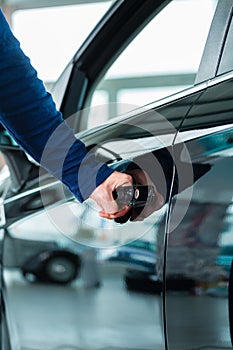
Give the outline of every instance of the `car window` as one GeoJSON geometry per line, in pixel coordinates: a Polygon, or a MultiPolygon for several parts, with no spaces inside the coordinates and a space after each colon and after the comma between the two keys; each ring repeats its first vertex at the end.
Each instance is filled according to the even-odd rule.
{"type": "Polygon", "coordinates": [[[216,6],[216,0],[173,0],[155,17],[150,22],[137,36],[128,46],[114,62],[96,88],[91,97],[91,107],[98,105],[104,106],[99,114],[93,113],[89,113],[87,128],[95,126],[106,120],[115,116],[129,111],[140,105],[144,105],[182,90],[193,85],[195,80],[209,30],[216,6]]]}
{"type": "Polygon", "coordinates": [[[57,80],[67,63],[72,57],[95,25],[108,9],[113,2],[109,0],[101,0],[97,2],[93,0],[86,2],[83,1],[64,6],[49,6],[49,1],[46,7],[38,8],[30,8],[30,4],[28,4],[28,9],[15,10],[12,15],[11,23],[14,33],[19,40],[23,49],[30,58],[33,64],[37,70],[40,77],[46,84],[48,88],[57,80]]]}

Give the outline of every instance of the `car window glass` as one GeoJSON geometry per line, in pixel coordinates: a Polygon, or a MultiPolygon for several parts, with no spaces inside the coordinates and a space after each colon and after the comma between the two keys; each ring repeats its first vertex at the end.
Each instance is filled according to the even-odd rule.
{"type": "Polygon", "coordinates": [[[23,49],[30,58],[40,77],[45,82],[48,87],[57,80],[62,71],[94,26],[108,9],[112,2],[109,0],[101,0],[99,1],[87,1],[89,2],[79,1],[69,6],[49,6],[49,2],[43,8],[30,8],[30,3],[28,9],[15,10],[12,15],[11,23],[14,33],[19,40],[23,49]]]}
{"type": "Polygon", "coordinates": [[[87,128],[95,126],[108,119],[134,109],[140,105],[144,105],[182,90],[193,85],[199,65],[216,5],[216,0],[207,0],[204,2],[200,0],[174,0],[167,6],[145,27],[116,60],[107,72],[105,76],[99,83],[92,97],[91,106],[101,105],[104,106],[101,114],[90,113],[87,128]]]}

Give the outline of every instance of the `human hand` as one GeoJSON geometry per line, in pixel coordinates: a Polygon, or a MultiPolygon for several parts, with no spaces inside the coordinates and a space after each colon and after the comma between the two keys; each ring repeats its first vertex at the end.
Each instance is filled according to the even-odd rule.
{"type": "Polygon", "coordinates": [[[109,219],[116,219],[117,222],[126,223],[128,220],[133,221],[142,221],[149,216],[155,211],[160,209],[165,203],[165,199],[158,191],[155,185],[149,176],[146,172],[140,169],[133,169],[128,174],[122,173],[116,171],[113,173],[99,186],[93,192],[90,197],[98,204],[101,209],[99,213],[101,217],[109,219]],[[132,208],[127,205],[119,209],[116,202],[113,197],[113,192],[117,187],[122,186],[131,186],[133,183],[133,179],[136,184],[141,185],[149,185],[153,186],[156,198],[153,202],[149,202],[143,207],[132,208]]]}
{"type": "Polygon", "coordinates": [[[153,187],[155,195],[155,200],[151,201],[149,201],[142,207],[136,207],[131,209],[130,216],[128,212],[127,215],[121,219],[121,223],[122,223],[126,222],[129,218],[130,221],[142,221],[149,216],[154,212],[158,210],[165,204],[165,200],[163,196],[158,191],[155,184],[154,183],[146,172],[140,169],[135,169],[128,172],[131,174],[133,178],[135,183],[139,185],[150,185],[153,187]]]}
{"type": "Polygon", "coordinates": [[[124,216],[131,209],[128,205],[122,206],[124,207],[119,208],[116,202],[113,197],[113,193],[116,188],[120,186],[132,186],[133,180],[131,176],[127,174],[116,171],[114,171],[105,181],[94,190],[90,196],[90,198],[94,200],[101,209],[99,215],[104,218],[111,219],[115,219],[119,217],[124,216]]]}

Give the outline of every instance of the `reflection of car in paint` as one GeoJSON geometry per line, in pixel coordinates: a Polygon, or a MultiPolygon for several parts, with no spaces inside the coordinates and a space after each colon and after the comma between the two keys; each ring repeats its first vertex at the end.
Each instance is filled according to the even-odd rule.
{"type": "Polygon", "coordinates": [[[48,250],[34,256],[27,260],[21,268],[23,274],[25,278],[31,281],[37,280],[38,281],[60,283],[62,284],[71,282],[76,278],[80,269],[81,259],[78,255],[71,252],[67,250],[48,250]]]}
{"type": "Polygon", "coordinates": [[[108,260],[114,262],[126,263],[126,266],[136,267],[140,270],[150,271],[154,271],[156,262],[156,255],[155,246],[153,242],[147,241],[140,239],[134,241],[118,247],[114,249],[112,254],[108,260]]]}
{"type": "MultiPolygon", "coordinates": [[[[124,277],[125,284],[127,289],[134,291],[155,294],[159,294],[163,292],[163,284],[161,280],[158,276],[155,271],[151,272],[141,271],[133,269],[128,269],[125,274],[124,277]]],[[[166,287],[167,291],[175,291],[177,292],[188,291],[190,292],[194,290],[195,284],[194,280],[181,275],[175,275],[173,276],[168,276],[166,282],[166,287]]]]}
{"type": "MultiPolygon", "coordinates": [[[[81,262],[83,258],[84,248],[78,244],[70,241],[66,237],[54,236],[47,234],[49,236],[44,238],[43,229],[41,229],[41,239],[35,239],[33,232],[33,224],[31,230],[31,239],[24,237],[23,239],[23,235],[19,230],[18,237],[12,234],[14,230],[5,233],[5,239],[4,246],[5,250],[4,259],[4,266],[7,268],[19,268],[26,279],[31,282],[38,281],[43,282],[62,283],[62,284],[71,282],[77,278],[80,272],[81,266],[81,262]]],[[[22,231],[24,227],[22,223],[22,231]]]]}

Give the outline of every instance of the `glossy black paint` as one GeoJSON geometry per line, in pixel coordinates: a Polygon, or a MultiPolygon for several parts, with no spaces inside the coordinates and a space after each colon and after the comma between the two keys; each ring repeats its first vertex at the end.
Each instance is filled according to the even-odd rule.
{"type": "MultiPolygon", "coordinates": [[[[173,274],[178,273],[185,277],[193,280],[193,289],[187,294],[181,294],[172,295],[166,287],[166,318],[168,343],[169,349],[180,349],[206,347],[210,349],[225,347],[231,348],[232,328],[232,280],[230,262],[227,269],[223,264],[226,259],[223,254],[232,243],[232,219],[231,214],[233,190],[232,185],[233,164],[232,131],[232,100],[233,96],[232,81],[228,80],[211,87],[202,95],[185,120],[180,130],[180,136],[183,137],[189,129],[196,131],[197,137],[188,139],[185,143],[193,163],[210,164],[210,170],[194,184],[191,198],[182,193],[173,201],[169,229],[167,235],[166,268],[166,281],[173,274]],[[184,217],[180,223],[176,225],[177,218],[183,210],[184,217]],[[183,309],[179,309],[182,299],[182,305],[188,305],[183,309]],[[208,133],[204,136],[200,135],[204,131],[208,133]],[[177,321],[172,318],[175,312],[177,321]],[[182,333],[178,329],[182,329],[182,333]]],[[[232,256],[227,255],[230,261],[232,256]]]]}

